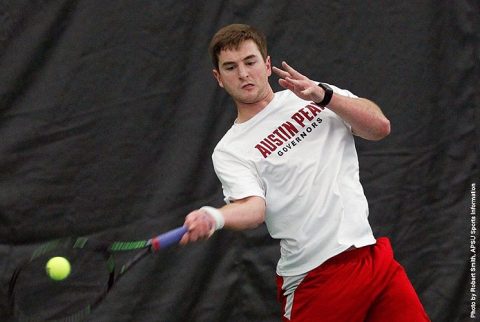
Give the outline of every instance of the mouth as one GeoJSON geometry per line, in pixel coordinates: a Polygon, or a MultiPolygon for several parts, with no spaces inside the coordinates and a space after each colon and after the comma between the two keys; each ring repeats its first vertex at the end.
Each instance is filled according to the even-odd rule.
{"type": "Polygon", "coordinates": [[[241,88],[246,90],[254,88],[255,85],[250,83],[246,84],[242,85],[242,86],[241,88]]]}

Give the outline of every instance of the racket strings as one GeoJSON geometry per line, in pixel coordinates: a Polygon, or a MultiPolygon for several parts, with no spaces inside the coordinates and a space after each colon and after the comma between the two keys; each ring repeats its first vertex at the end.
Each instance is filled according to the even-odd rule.
{"type": "Polygon", "coordinates": [[[70,238],[49,242],[38,248],[24,265],[16,269],[9,285],[10,298],[14,315],[21,321],[28,321],[32,322],[41,321],[73,322],[82,321],[105,297],[112,286],[117,281],[131,268],[149,253],[176,244],[187,231],[185,227],[179,227],[149,240],[110,242],[83,237],[77,238],[70,238]],[[56,255],[67,258],[71,264],[71,273],[65,280],[55,281],[46,276],[45,266],[48,260],[56,255]],[[115,262],[124,256],[128,256],[128,260],[120,261],[123,265],[117,267],[115,262]],[[137,250],[135,256],[131,256],[125,251],[133,251],[137,250]]]}
{"type": "Polygon", "coordinates": [[[108,271],[104,253],[75,249],[68,251],[57,252],[54,256],[61,256],[66,258],[70,261],[72,269],[70,274],[65,280],[55,281],[49,278],[45,270],[45,264],[53,255],[42,255],[30,261],[20,268],[12,279],[11,288],[11,296],[15,316],[19,317],[20,321],[56,321],[79,321],[81,316],[85,316],[91,309],[92,304],[100,297],[106,294],[112,274],[108,271]],[[65,319],[60,317],[69,317],[65,319]]]}
{"type": "MultiPolygon", "coordinates": [[[[88,306],[83,309],[75,313],[70,315],[67,317],[53,317],[48,320],[48,322],[80,322],[85,320],[85,319],[91,312],[92,311],[90,306],[88,306]]],[[[25,315],[21,312],[20,312],[17,317],[17,321],[20,322],[44,322],[46,321],[42,318],[29,316],[25,315]]]]}

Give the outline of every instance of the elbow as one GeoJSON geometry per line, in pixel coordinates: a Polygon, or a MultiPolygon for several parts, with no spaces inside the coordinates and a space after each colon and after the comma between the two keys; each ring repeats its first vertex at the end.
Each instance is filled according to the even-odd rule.
{"type": "Polygon", "coordinates": [[[263,213],[264,214],[259,214],[259,215],[253,225],[253,228],[256,228],[263,224],[265,221],[265,214],[263,213]]]}
{"type": "Polygon", "coordinates": [[[380,120],[378,124],[374,133],[371,133],[371,137],[367,138],[373,141],[379,141],[383,139],[389,135],[391,131],[391,127],[390,122],[385,116],[382,120],[380,120]]]}
{"type": "Polygon", "coordinates": [[[390,134],[391,130],[391,128],[390,121],[386,118],[384,118],[381,123],[379,130],[379,135],[380,139],[382,139],[386,137],[390,134]]]}

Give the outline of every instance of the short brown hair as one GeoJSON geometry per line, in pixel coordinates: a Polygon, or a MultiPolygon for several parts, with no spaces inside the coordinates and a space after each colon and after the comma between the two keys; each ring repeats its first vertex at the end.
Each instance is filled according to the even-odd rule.
{"type": "Polygon", "coordinates": [[[265,35],[258,30],[248,25],[242,24],[231,24],[220,29],[213,37],[209,46],[209,53],[211,57],[213,65],[218,70],[218,57],[221,51],[227,49],[238,49],[243,42],[249,40],[253,40],[257,46],[264,60],[267,58],[267,44],[265,35]]]}

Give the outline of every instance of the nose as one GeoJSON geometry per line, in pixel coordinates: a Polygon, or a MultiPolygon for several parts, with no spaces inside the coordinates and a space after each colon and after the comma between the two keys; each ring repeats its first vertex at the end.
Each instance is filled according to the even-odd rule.
{"type": "Polygon", "coordinates": [[[243,78],[242,79],[249,77],[248,76],[247,68],[243,65],[239,65],[238,68],[238,74],[239,78],[243,78]]]}

